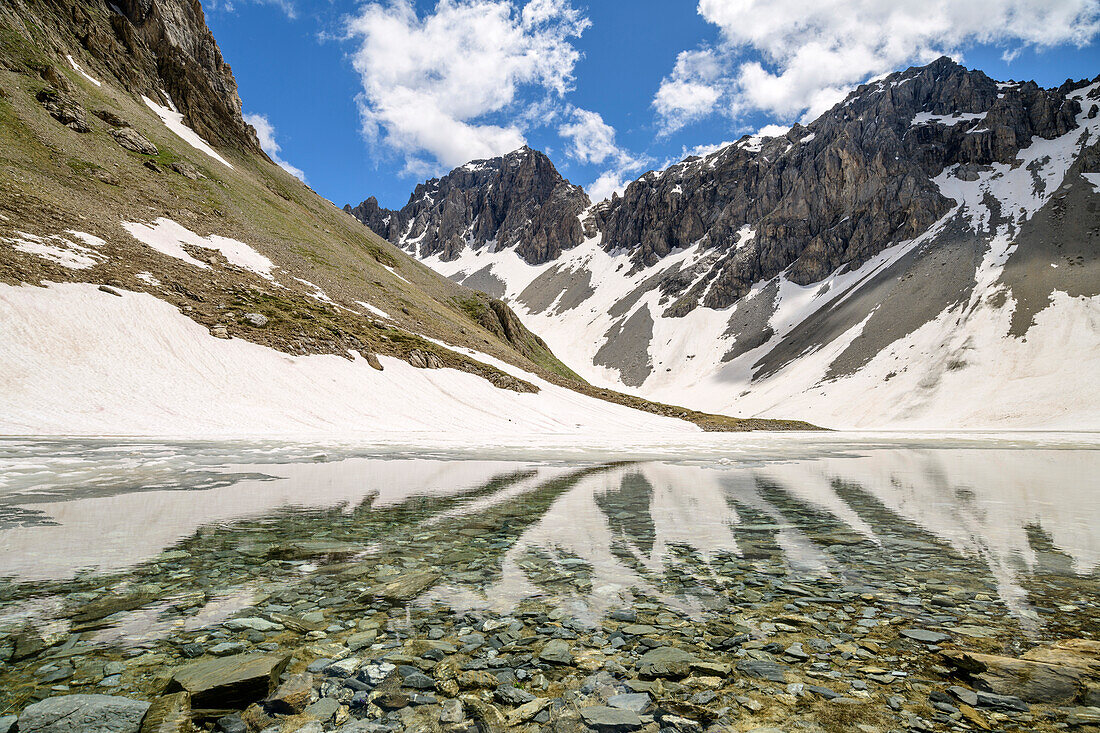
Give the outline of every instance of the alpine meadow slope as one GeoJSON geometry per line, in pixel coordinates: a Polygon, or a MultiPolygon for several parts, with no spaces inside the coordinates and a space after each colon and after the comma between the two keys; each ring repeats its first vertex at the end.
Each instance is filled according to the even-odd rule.
{"type": "Polygon", "coordinates": [[[608,435],[641,432],[656,435],[730,429],[805,427],[797,423],[736,420],[650,402],[590,386],[578,378],[502,302],[440,276],[365,228],[267,158],[242,114],[236,82],[204,20],[201,4],[192,0],[133,0],[107,1],[19,0],[0,6],[0,329],[0,434],[104,434],[206,436],[314,436],[465,435],[471,443],[503,434],[608,435]]]}
{"type": "Polygon", "coordinates": [[[418,187],[401,211],[382,210],[373,199],[345,210],[443,275],[501,298],[579,374],[594,383],[647,397],[742,416],[781,414],[839,428],[1100,429],[1100,236],[1100,78],[1044,89],[1031,82],[1000,82],[943,58],[866,83],[812,123],[773,137],[747,136],[704,157],[692,157],[633,181],[622,195],[595,204],[560,176],[543,154],[525,148],[495,160],[475,161],[418,187]]]}

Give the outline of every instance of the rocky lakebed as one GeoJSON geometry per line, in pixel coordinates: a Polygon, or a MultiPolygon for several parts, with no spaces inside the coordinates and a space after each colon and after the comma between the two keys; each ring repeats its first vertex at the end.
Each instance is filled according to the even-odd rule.
{"type": "Polygon", "coordinates": [[[1100,590],[1096,569],[1097,528],[1088,506],[1027,479],[1025,500],[992,479],[986,495],[976,477],[1012,474],[1013,460],[1037,461],[1050,481],[1089,477],[1096,451],[1021,451],[889,447],[817,458],[724,462],[509,460],[484,461],[293,454],[274,460],[214,448],[55,445],[6,445],[0,455],[9,471],[0,516],[0,704],[0,733],[160,733],[210,730],[234,733],[554,731],[647,732],[746,731],[1039,731],[1100,729],[1100,590]],[[53,464],[101,451],[99,472],[64,477],[53,464]],[[158,518],[176,534],[139,542],[158,518]]]}

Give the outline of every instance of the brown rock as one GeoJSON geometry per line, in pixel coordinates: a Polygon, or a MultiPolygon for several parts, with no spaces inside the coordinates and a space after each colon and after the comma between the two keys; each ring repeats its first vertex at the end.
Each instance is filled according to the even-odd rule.
{"type": "Polygon", "coordinates": [[[310,704],[313,691],[313,675],[306,673],[292,676],[280,685],[264,702],[266,709],[272,713],[288,715],[300,713],[310,704]]]}
{"type": "Polygon", "coordinates": [[[141,733],[191,733],[192,729],[190,695],[184,691],[176,693],[165,695],[153,701],[142,723],[141,733]]]}
{"type": "Polygon", "coordinates": [[[186,691],[190,693],[192,706],[197,709],[230,710],[240,710],[269,695],[280,675],[290,661],[290,655],[247,653],[216,659],[198,661],[184,666],[175,671],[166,692],[186,691]]]}

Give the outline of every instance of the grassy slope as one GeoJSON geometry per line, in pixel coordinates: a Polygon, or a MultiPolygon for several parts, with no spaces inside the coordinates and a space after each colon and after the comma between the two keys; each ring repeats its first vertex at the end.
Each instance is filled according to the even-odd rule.
{"type": "Polygon", "coordinates": [[[0,243],[0,280],[7,282],[88,281],[152,293],[176,305],[195,320],[210,327],[224,326],[229,334],[293,353],[347,353],[348,349],[407,358],[412,349],[435,353],[443,364],[481,375],[500,387],[526,391],[536,388],[503,372],[420,338],[417,334],[486,353],[580,392],[651,412],[688,419],[708,429],[726,430],[803,428],[802,423],[732,419],[653,403],[587,385],[561,362],[498,301],[444,279],[377,236],[277,166],[254,154],[218,148],[234,167],[233,171],[180,140],[140,101],[124,91],[73,42],[72,53],[84,70],[104,83],[99,88],[18,31],[0,26],[0,59],[9,70],[0,70],[0,215],[0,238],[22,231],[42,236],[75,229],[104,238],[106,261],[88,270],[69,270],[0,243]],[[212,270],[201,270],[142,246],[120,226],[123,221],[151,222],[160,217],[169,217],[200,235],[221,234],[247,243],[275,262],[280,287],[230,265],[214,252],[196,249],[191,254],[212,264],[212,270]],[[91,132],[79,134],[57,123],[34,98],[58,77],[87,111],[91,132]],[[95,110],[110,110],[155,143],[160,154],[148,157],[121,148],[109,135],[110,126],[92,115],[95,110]],[[203,175],[194,181],[170,170],[170,164],[182,161],[192,164],[203,175]],[[312,298],[313,289],[293,278],[313,282],[343,308],[312,298]],[[365,301],[391,315],[392,321],[371,317],[355,302],[365,301]],[[268,326],[256,329],[242,318],[253,311],[269,317],[268,326]],[[149,272],[162,284],[155,287],[136,275],[149,272]]]}

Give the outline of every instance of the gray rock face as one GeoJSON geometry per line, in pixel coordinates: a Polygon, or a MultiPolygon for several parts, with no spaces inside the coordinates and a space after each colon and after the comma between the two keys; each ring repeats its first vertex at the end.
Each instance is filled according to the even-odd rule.
{"type": "Polygon", "coordinates": [[[543,153],[525,147],[499,158],[472,162],[453,171],[446,176],[418,185],[406,206],[398,211],[380,208],[373,196],[356,207],[346,206],[346,210],[381,236],[423,258],[437,254],[451,260],[467,247],[493,246],[497,249],[512,248],[529,263],[536,264],[551,260],[582,241],[584,236],[579,216],[589,205],[589,199],[582,189],[567,182],[543,153]]]}
{"type": "Polygon", "coordinates": [[[32,12],[47,37],[78,39],[83,48],[81,63],[95,76],[134,94],[143,94],[159,104],[167,105],[161,90],[167,93],[187,124],[205,139],[215,144],[240,148],[258,155],[263,155],[254,130],[244,122],[236,81],[205,21],[202,5],[191,0],[118,0],[95,7],[80,3],[52,4],[44,6],[6,3],[0,7],[0,24],[7,28],[25,28],[25,22],[14,22],[5,15],[32,12]]]}
{"type": "Polygon", "coordinates": [[[159,151],[153,143],[131,127],[123,127],[109,131],[111,135],[119,145],[126,149],[146,155],[157,155],[159,151]]]}
{"type": "Polygon", "coordinates": [[[18,730],[22,733],[139,733],[144,717],[151,703],[126,698],[103,695],[86,695],[82,694],[48,698],[27,707],[18,718],[18,730]]]}
{"type": "Polygon", "coordinates": [[[626,248],[638,265],[652,265],[670,253],[698,242],[722,255],[702,281],[691,278],[670,285],[676,315],[682,315],[698,305],[722,309],[743,297],[754,283],[790,268],[789,278],[801,285],[817,282],[840,266],[856,267],[893,243],[913,238],[943,216],[951,206],[930,180],[952,164],[976,167],[1011,161],[1034,137],[1053,138],[1072,130],[1080,104],[1066,96],[1071,89],[1043,90],[1032,82],[1000,88],[991,78],[943,58],[927,66],[898,72],[875,84],[863,86],[807,127],[796,125],[785,135],[772,138],[746,138],[703,159],[689,159],[660,173],[650,173],[630,185],[622,196],[600,205],[594,213],[606,250],[626,248]],[[742,227],[750,227],[756,236],[737,247],[742,227]]]}
{"type": "Polygon", "coordinates": [[[39,91],[36,98],[46,111],[60,123],[79,133],[89,132],[91,128],[88,124],[86,111],[81,105],[66,93],[53,89],[39,91]]]}

